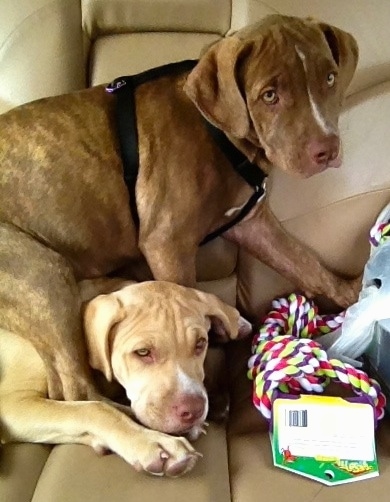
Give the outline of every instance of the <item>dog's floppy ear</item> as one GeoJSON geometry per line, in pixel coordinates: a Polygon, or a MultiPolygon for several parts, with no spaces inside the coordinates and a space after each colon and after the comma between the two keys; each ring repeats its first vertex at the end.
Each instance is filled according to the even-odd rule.
{"type": "Polygon", "coordinates": [[[331,51],[334,60],[339,68],[339,80],[344,94],[350,83],[355,72],[358,61],[359,51],[357,43],[354,37],[350,34],[340,29],[324,23],[318,23],[318,24],[331,51]]]}
{"type": "Polygon", "coordinates": [[[91,367],[100,371],[104,374],[108,381],[112,381],[113,376],[112,372],[110,346],[110,333],[114,325],[124,319],[124,310],[122,305],[118,298],[112,294],[107,295],[100,295],[89,302],[85,309],[84,316],[84,327],[89,356],[89,360],[91,367]]]}
{"type": "Polygon", "coordinates": [[[252,325],[239,314],[238,310],[222,301],[219,298],[212,294],[196,291],[198,297],[202,303],[203,307],[202,309],[205,316],[209,317],[212,331],[217,337],[217,341],[224,342],[231,340],[243,338],[249,335],[252,331],[252,325]]]}
{"type": "Polygon", "coordinates": [[[237,79],[237,65],[246,48],[246,44],[237,37],[230,36],[212,45],[201,57],[198,63],[188,76],[184,89],[187,94],[207,120],[220,129],[238,138],[243,138],[247,136],[250,126],[249,116],[246,103],[241,93],[237,79]]]}

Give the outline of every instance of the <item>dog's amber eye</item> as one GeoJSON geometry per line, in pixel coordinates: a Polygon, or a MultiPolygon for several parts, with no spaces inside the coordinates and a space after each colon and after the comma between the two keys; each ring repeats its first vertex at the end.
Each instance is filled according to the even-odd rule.
{"type": "Polygon", "coordinates": [[[196,354],[198,354],[202,353],[205,348],[207,344],[207,342],[206,338],[202,338],[204,337],[200,338],[199,338],[196,343],[195,350],[196,354]]]}
{"type": "Polygon", "coordinates": [[[134,353],[140,357],[147,357],[151,355],[151,351],[149,349],[143,348],[144,349],[139,349],[134,351],[134,353]]]}
{"type": "Polygon", "coordinates": [[[328,87],[333,87],[335,83],[336,79],[336,75],[335,72],[330,72],[327,76],[327,81],[328,87]]]}
{"type": "Polygon", "coordinates": [[[267,105],[276,104],[278,101],[278,96],[275,90],[273,89],[269,89],[262,94],[262,99],[267,105]]]}

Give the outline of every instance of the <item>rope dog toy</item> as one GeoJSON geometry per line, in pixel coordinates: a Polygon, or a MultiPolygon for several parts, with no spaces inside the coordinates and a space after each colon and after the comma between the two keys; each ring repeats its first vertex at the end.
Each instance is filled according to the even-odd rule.
{"type": "Polygon", "coordinates": [[[321,316],[313,302],[301,295],[291,294],[287,299],[281,298],[272,302],[273,310],[269,313],[259,331],[253,339],[251,356],[248,363],[248,378],[254,381],[253,402],[255,406],[267,420],[271,420],[272,403],[277,391],[287,394],[322,393],[325,387],[332,381],[339,383],[352,390],[358,395],[367,395],[372,402],[377,420],[383,418],[386,399],[380,389],[379,384],[362,371],[348,364],[335,359],[329,360],[325,351],[312,337],[332,332],[342,324],[344,315],[321,316]]]}
{"type": "Polygon", "coordinates": [[[377,247],[385,242],[389,239],[390,235],[390,222],[383,222],[377,224],[373,226],[371,230],[370,229],[369,241],[372,246],[377,247]]]}

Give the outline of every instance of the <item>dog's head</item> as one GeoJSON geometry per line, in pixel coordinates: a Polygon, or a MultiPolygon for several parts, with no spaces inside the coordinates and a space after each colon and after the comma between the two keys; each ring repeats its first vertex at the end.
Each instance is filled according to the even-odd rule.
{"type": "Polygon", "coordinates": [[[353,76],[358,61],[358,48],[353,36],[339,29],[316,21],[275,15],[257,24],[243,29],[211,46],[202,56],[199,62],[189,75],[185,87],[186,92],[207,120],[235,139],[244,139],[254,147],[263,151],[265,157],[274,165],[288,172],[307,177],[322,171],[328,167],[339,167],[341,162],[338,119],[345,92],[353,76]]]}
{"type": "Polygon", "coordinates": [[[140,422],[153,429],[167,433],[182,434],[200,426],[205,420],[208,410],[208,398],[203,384],[204,376],[203,365],[208,344],[208,331],[212,327],[222,342],[250,334],[251,325],[241,317],[236,309],[227,305],[213,295],[165,282],[145,282],[131,285],[111,294],[98,296],[87,305],[84,316],[85,329],[91,366],[101,371],[109,381],[115,378],[125,389],[133,411],[140,422]]]}

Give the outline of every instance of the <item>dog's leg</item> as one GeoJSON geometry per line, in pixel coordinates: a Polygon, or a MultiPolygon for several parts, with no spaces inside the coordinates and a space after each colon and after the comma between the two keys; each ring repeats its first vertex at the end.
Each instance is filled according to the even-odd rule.
{"type": "Polygon", "coordinates": [[[71,400],[96,399],[97,395],[93,385],[87,358],[86,346],[82,331],[80,310],[79,291],[71,267],[63,257],[23,232],[10,225],[2,225],[0,231],[0,327],[19,334],[32,342],[46,365],[49,383],[49,395],[53,398],[71,400]]]}
{"type": "MultiPolygon", "coordinates": [[[[172,238],[172,236],[166,235],[163,240],[160,234],[155,236],[151,235],[146,238],[141,235],[140,238],[139,246],[149,265],[155,280],[160,280],[172,282],[189,287],[195,287],[196,283],[196,261],[197,245],[193,242],[182,242],[181,240],[172,238]]],[[[186,235],[188,231],[182,233],[186,235]]]]}
{"type": "Polygon", "coordinates": [[[108,294],[112,292],[116,291],[128,285],[136,283],[133,281],[127,280],[120,278],[114,278],[102,277],[100,278],[83,280],[78,283],[80,295],[81,302],[88,302],[97,296],[103,294],[108,294]]]}
{"type": "Polygon", "coordinates": [[[20,441],[55,444],[76,443],[92,446],[98,452],[110,450],[118,454],[137,470],[144,470],[155,475],[180,476],[192,469],[200,455],[185,438],[172,436],[145,428],[106,403],[100,402],[68,402],[54,401],[40,397],[30,392],[24,394],[18,393],[1,396],[1,416],[3,441],[20,441]]]}
{"type": "Polygon", "coordinates": [[[293,283],[310,297],[317,295],[324,295],[343,307],[347,307],[356,301],[361,285],[361,279],[348,280],[338,277],[327,269],[314,254],[286,232],[275,217],[266,203],[262,203],[255,211],[254,214],[225,233],[224,237],[239,244],[244,249],[261,261],[275,270],[293,283]]]}

